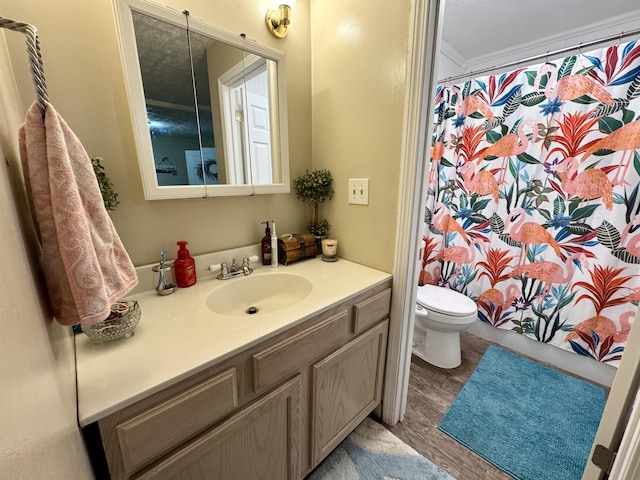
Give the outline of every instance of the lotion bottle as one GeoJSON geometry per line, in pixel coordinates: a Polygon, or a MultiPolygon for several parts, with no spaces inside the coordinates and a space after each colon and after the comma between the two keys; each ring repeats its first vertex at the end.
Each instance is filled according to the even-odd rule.
{"type": "Polygon", "coordinates": [[[265,232],[265,236],[262,238],[261,243],[262,261],[262,265],[271,265],[271,257],[272,253],[271,246],[271,231],[269,225],[269,221],[261,222],[261,223],[266,225],[265,232]]]}
{"type": "Polygon", "coordinates": [[[277,240],[278,242],[276,231],[276,225],[275,220],[272,219],[271,245],[271,267],[278,267],[278,247],[277,240]]]}
{"type": "Polygon", "coordinates": [[[177,244],[179,247],[177,254],[177,258],[174,262],[174,270],[177,286],[182,288],[191,286],[196,283],[196,277],[195,260],[191,257],[186,245],[189,243],[185,241],[178,241],[177,244]]]}

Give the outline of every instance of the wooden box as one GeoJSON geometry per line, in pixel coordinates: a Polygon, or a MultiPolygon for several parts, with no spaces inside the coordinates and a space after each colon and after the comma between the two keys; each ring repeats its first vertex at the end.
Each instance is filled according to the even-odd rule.
{"type": "Polygon", "coordinates": [[[279,263],[286,265],[305,258],[312,258],[316,256],[316,240],[314,235],[310,234],[297,234],[278,239],[278,257],[279,263]]]}

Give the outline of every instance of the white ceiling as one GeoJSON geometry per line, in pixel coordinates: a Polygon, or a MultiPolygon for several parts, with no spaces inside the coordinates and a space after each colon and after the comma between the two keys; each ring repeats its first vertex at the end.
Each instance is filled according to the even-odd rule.
{"type": "Polygon", "coordinates": [[[445,0],[445,12],[443,38],[465,60],[481,57],[497,51],[501,51],[513,46],[535,42],[542,38],[556,36],[568,31],[579,29],[587,25],[605,22],[613,17],[628,17],[632,11],[637,15],[640,8],[639,0],[454,0],[445,0]]]}

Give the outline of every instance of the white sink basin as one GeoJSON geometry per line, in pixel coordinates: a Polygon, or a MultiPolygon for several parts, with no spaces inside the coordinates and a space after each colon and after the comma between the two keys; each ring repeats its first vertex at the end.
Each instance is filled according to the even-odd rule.
{"type": "Polygon", "coordinates": [[[312,289],[312,283],[306,278],[297,274],[281,272],[269,272],[223,281],[228,283],[221,285],[206,297],[206,306],[215,313],[234,316],[256,315],[274,312],[296,304],[308,296],[312,289]]]}

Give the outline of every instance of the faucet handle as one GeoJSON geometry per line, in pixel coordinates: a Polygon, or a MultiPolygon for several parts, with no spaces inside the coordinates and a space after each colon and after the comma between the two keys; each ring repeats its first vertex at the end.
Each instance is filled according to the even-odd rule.
{"type": "Polygon", "coordinates": [[[205,268],[207,271],[214,272],[221,269],[222,268],[222,264],[213,264],[206,267],[205,268]]]}
{"type": "Polygon", "coordinates": [[[253,255],[253,256],[243,258],[243,264],[244,266],[245,262],[248,264],[251,262],[255,262],[259,260],[259,258],[257,255],[253,255]]]}
{"type": "Polygon", "coordinates": [[[226,262],[222,262],[221,267],[221,275],[227,275],[228,273],[228,267],[226,262]]]}
{"type": "Polygon", "coordinates": [[[242,266],[249,266],[250,262],[255,262],[259,260],[259,257],[256,255],[255,255],[248,257],[244,257],[242,261],[242,266]]]}

